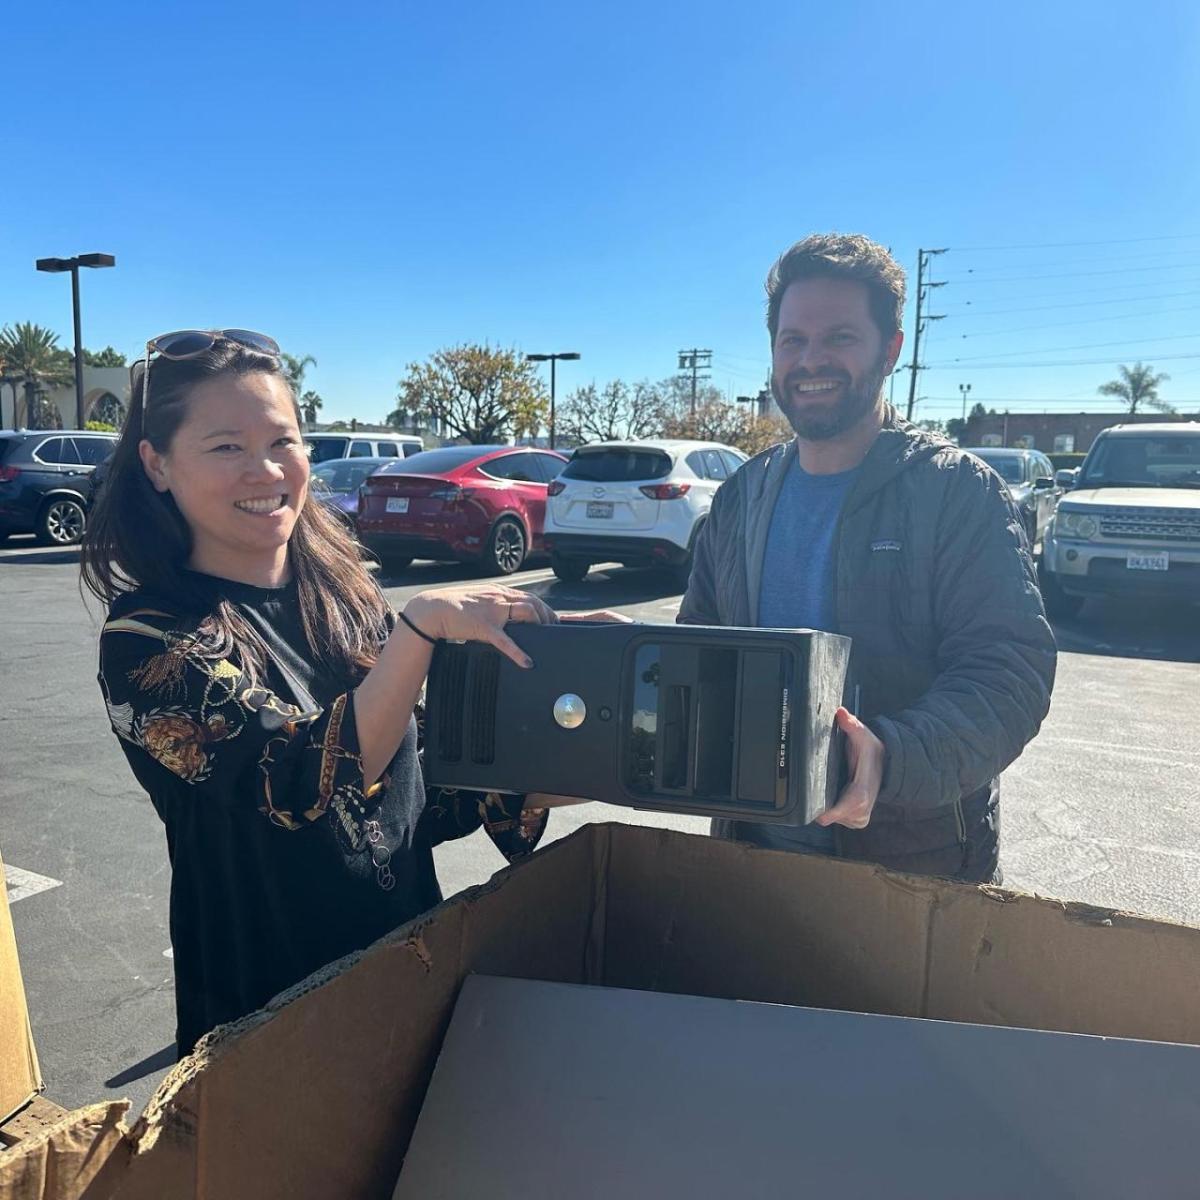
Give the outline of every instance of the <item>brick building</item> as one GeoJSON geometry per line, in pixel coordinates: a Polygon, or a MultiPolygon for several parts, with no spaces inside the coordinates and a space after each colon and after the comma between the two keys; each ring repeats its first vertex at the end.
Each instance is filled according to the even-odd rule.
{"type": "Polygon", "coordinates": [[[1160,413],[1141,413],[1134,415],[1126,413],[1019,413],[1009,412],[970,419],[961,443],[965,446],[1000,446],[1033,448],[1048,453],[1086,453],[1099,433],[1104,429],[1119,424],[1133,424],[1180,420],[1200,421],[1200,413],[1171,416],[1160,413]]]}

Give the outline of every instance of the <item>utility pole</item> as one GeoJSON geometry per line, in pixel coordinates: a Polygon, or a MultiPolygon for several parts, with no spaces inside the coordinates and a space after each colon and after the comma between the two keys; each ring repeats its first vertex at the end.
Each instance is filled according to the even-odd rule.
{"type": "Polygon", "coordinates": [[[691,371],[691,414],[695,416],[697,400],[697,383],[699,372],[703,371],[706,379],[711,371],[711,363],[712,351],[693,348],[689,350],[679,350],[678,355],[678,369],[682,371],[691,371]]]}
{"type": "Polygon", "coordinates": [[[936,255],[944,254],[947,248],[925,250],[918,249],[918,270],[912,359],[910,365],[910,383],[906,417],[911,422],[916,400],[918,371],[923,368],[919,361],[919,349],[921,336],[927,322],[944,319],[944,315],[931,315],[926,311],[927,291],[937,287],[945,286],[945,281],[931,282],[926,279],[926,271],[929,259],[936,255]]]}

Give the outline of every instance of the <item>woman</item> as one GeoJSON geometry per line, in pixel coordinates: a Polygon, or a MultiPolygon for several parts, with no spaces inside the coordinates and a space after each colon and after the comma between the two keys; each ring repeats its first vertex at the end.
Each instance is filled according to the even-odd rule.
{"type": "Polygon", "coordinates": [[[544,602],[509,587],[475,586],[420,593],[394,617],[341,524],[308,495],[309,467],[296,406],[273,339],[246,331],[185,331],[153,339],[134,370],[132,404],[83,548],[82,581],[111,609],[100,639],[100,682],[113,727],[130,764],[165,824],[172,875],[170,921],[175,966],[179,1054],[185,1054],[216,1024],[243,1016],[320,966],[365,945],[440,901],[431,846],[483,826],[510,861],[533,850],[546,824],[545,808],[522,797],[424,789],[418,758],[417,703],[437,639],[485,640],[523,667],[531,663],[502,629],[507,621],[554,622],[544,602]]]}

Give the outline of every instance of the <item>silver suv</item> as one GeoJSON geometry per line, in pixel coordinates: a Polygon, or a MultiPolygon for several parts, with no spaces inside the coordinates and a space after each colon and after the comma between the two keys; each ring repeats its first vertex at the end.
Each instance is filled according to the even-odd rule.
{"type": "Polygon", "coordinates": [[[1200,422],[1161,423],[1111,427],[1100,434],[1059,506],[1044,538],[1043,589],[1048,611],[1053,615],[1072,615],[1088,596],[1165,596],[1200,601],[1200,422]]]}

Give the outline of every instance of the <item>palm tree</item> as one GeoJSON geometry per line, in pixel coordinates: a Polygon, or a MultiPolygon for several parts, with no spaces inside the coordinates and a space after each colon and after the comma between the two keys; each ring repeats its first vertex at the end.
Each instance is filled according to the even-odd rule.
{"type": "Polygon", "coordinates": [[[1158,386],[1171,378],[1166,373],[1153,373],[1150,367],[1137,362],[1132,369],[1123,365],[1119,365],[1120,378],[1106,383],[1098,388],[1098,394],[1118,397],[1128,404],[1130,414],[1135,414],[1140,403],[1173,415],[1175,411],[1169,403],[1160,399],[1157,393],[1158,386]]]}
{"type": "Polygon", "coordinates": [[[314,357],[310,355],[299,357],[284,352],[281,357],[285,367],[286,376],[295,396],[299,398],[303,391],[303,380],[308,367],[318,365],[314,357]]]}
{"type": "Polygon", "coordinates": [[[300,397],[299,404],[307,424],[311,426],[316,423],[318,410],[323,406],[323,399],[316,391],[308,390],[300,397]]]}
{"type": "MultiPolygon", "coordinates": [[[[5,373],[20,377],[24,386],[26,420],[32,420],[36,416],[40,421],[48,416],[49,404],[39,402],[39,394],[49,389],[72,385],[74,379],[71,355],[57,345],[57,335],[45,328],[29,322],[19,322],[14,326],[4,326],[0,331],[0,357],[5,365],[5,373]]],[[[14,427],[19,427],[20,421],[14,412],[14,427]]]]}

